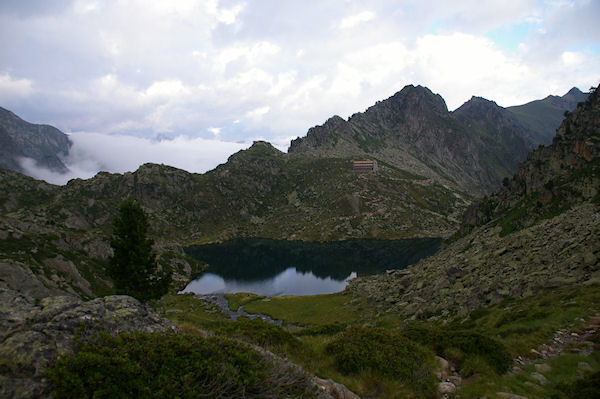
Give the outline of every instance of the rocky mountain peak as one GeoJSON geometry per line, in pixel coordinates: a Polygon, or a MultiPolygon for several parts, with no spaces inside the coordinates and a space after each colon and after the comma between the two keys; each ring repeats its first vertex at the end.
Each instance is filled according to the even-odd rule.
{"type": "Polygon", "coordinates": [[[579,102],[583,102],[587,98],[588,94],[583,92],[576,87],[572,87],[567,93],[562,96],[557,96],[551,95],[546,98],[548,102],[556,107],[566,110],[571,110],[575,108],[579,102]]]}
{"type": "MultiPolygon", "coordinates": [[[[430,89],[420,86],[407,85],[404,88],[387,99],[379,102],[365,111],[364,116],[369,119],[375,117],[388,123],[394,123],[404,119],[406,117],[432,114],[443,115],[447,115],[448,111],[446,104],[442,97],[438,94],[434,94],[430,89]]],[[[362,114],[355,114],[349,121],[356,118],[361,118],[362,114]]]]}
{"type": "Polygon", "coordinates": [[[216,170],[223,171],[226,165],[229,165],[236,169],[244,169],[249,167],[249,165],[259,164],[268,160],[272,160],[281,157],[283,153],[266,141],[254,141],[251,147],[245,150],[240,150],[229,157],[227,163],[218,166],[216,170]]]}
{"type": "MultiPolygon", "coordinates": [[[[261,141],[254,141],[251,147],[246,150],[242,150],[237,153],[239,155],[243,154],[246,155],[280,155],[283,153],[276,148],[270,143],[265,141],[259,140],[261,141]]],[[[232,155],[235,156],[236,154],[232,155]]]]}
{"type": "Polygon", "coordinates": [[[585,95],[579,88],[575,87],[572,87],[565,95],[561,96],[566,99],[566,98],[570,97],[574,98],[578,98],[584,95],[585,95]]]}
{"type": "Polygon", "coordinates": [[[453,112],[456,114],[460,114],[467,115],[480,118],[483,114],[487,117],[494,115],[500,115],[504,110],[502,107],[498,106],[496,102],[480,97],[476,96],[472,96],[470,100],[466,102],[453,112]]]}
{"type": "Polygon", "coordinates": [[[60,158],[67,155],[72,144],[67,136],[59,130],[51,126],[34,124],[24,121],[12,112],[0,107],[0,146],[0,167],[22,172],[22,168],[19,161],[23,157],[31,158],[40,166],[63,173],[68,170],[60,158]]]}

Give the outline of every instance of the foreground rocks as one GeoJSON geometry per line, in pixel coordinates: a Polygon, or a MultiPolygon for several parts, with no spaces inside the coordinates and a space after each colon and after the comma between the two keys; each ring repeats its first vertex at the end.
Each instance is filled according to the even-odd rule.
{"type": "Polygon", "coordinates": [[[451,313],[463,314],[480,307],[497,303],[506,297],[523,297],[535,294],[543,289],[575,284],[600,284],[600,211],[597,205],[587,203],[576,207],[552,219],[546,220],[526,229],[503,237],[499,235],[500,227],[485,226],[443,249],[439,253],[405,270],[351,280],[346,293],[367,298],[383,310],[416,317],[445,316],[451,313]]]}
{"type": "Polygon", "coordinates": [[[107,330],[114,333],[129,332],[136,330],[148,332],[177,330],[170,321],[158,317],[154,312],[132,297],[124,296],[110,296],[85,302],[73,296],[51,296],[37,301],[10,289],[2,288],[0,292],[0,398],[41,398],[49,397],[47,382],[44,378],[44,372],[61,355],[73,353],[75,346],[74,336],[78,333],[91,335],[102,330],[107,330]]]}

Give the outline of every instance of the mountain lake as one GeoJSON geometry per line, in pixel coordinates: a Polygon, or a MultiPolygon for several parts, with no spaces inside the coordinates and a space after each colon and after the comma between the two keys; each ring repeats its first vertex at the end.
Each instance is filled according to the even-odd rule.
{"type": "Polygon", "coordinates": [[[339,292],[345,288],[349,280],[357,276],[380,273],[390,269],[402,269],[436,252],[442,243],[440,238],[417,238],[400,240],[376,240],[356,239],[332,242],[315,242],[285,241],[265,239],[237,239],[220,243],[187,247],[186,251],[189,255],[208,264],[208,269],[188,284],[182,293],[193,293],[203,295],[213,294],[247,292],[265,296],[296,295],[313,295],[339,292]]]}

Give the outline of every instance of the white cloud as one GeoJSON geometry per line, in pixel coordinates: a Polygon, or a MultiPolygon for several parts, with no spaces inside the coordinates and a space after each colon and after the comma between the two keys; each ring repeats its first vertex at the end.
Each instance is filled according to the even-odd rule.
{"type": "Polygon", "coordinates": [[[99,4],[97,1],[83,0],[76,0],[73,5],[73,8],[76,13],[80,14],[84,14],[95,11],[99,8],[99,4]]]}
{"type": "Polygon", "coordinates": [[[239,4],[229,9],[220,9],[217,13],[219,21],[225,24],[230,25],[236,22],[237,17],[240,12],[245,8],[245,4],[239,4]]]}
{"type": "Polygon", "coordinates": [[[342,19],[339,25],[340,29],[349,29],[354,27],[364,22],[370,21],[374,19],[375,15],[372,11],[364,11],[357,14],[351,15],[346,17],[342,19]]]}
{"type": "Polygon", "coordinates": [[[576,52],[566,51],[562,53],[561,58],[562,62],[567,66],[578,66],[584,63],[585,59],[585,55],[580,52],[576,52]]]}
{"type": "Polygon", "coordinates": [[[414,51],[415,61],[415,70],[419,71],[419,77],[428,86],[442,93],[450,109],[456,108],[473,95],[483,96],[496,101],[504,102],[519,101],[515,98],[506,97],[518,95],[521,91],[514,87],[535,76],[530,69],[521,63],[519,59],[508,56],[494,46],[493,42],[488,39],[464,34],[456,33],[451,35],[427,35],[417,40],[417,45],[414,51]]]}
{"type": "Polygon", "coordinates": [[[215,137],[217,140],[220,136],[221,128],[217,127],[209,127],[207,130],[212,133],[215,137]]]}
{"type": "Polygon", "coordinates": [[[98,133],[74,133],[69,136],[73,143],[69,156],[64,161],[70,170],[69,174],[61,174],[38,167],[32,159],[24,158],[21,163],[27,174],[54,184],[65,184],[72,178],[91,178],[99,171],[118,173],[137,170],[140,165],[148,162],[165,164],[196,173],[203,173],[214,168],[218,165],[225,162],[232,153],[249,147],[251,142],[238,143],[226,142],[215,139],[192,139],[180,136],[170,140],[153,140],[138,137],[118,135],[109,135],[98,133]]]}
{"type": "Polygon", "coordinates": [[[266,114],[270,111],[270,107],[268,106],[264,106],[252,110],[247,112],[245,116],[255,121],[261,121],[266,114]]]}
{"type": "Polygon", "coordinates": [[[169,80],[160,81],[152,83],[152,85],[146,89],[145,94],[148,98],[153,99],[164,99],[175,100],[173,99],[182,100],[186,96],[190,94],[190,89],[184,86],[180,80],[173,79],[169,80]]]}
{"type": "Polygon", "coordinates": [[[5,73],[6,74],[0,74],[0,102],[3,104],[8,104],[12,102],[15,98],[24,98],[29,96],[34,92],[33,86],[33,82],[29,79],[16,79],[12,78],[9,74],[5,73]]]}

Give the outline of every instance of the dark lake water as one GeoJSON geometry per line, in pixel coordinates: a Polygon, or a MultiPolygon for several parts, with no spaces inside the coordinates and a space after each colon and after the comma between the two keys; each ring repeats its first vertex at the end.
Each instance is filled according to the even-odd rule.
{"type": "Polygon", "coordinates": [[[267,296],[290,295],[313,295],[337,292],[344,289],[348,280],[357,276],[379,273],[389,269],[402,269],[437,251],[441,243],[441,239],[431,238],[400,240],[351,240],[321,243],[259,239],[238,239],[221,243],[189,247],[185,251],[190,255],[209,264],[209,268],[189,284],[182,292],[190,292],[202,294],[248,292],[267,296]]]}

